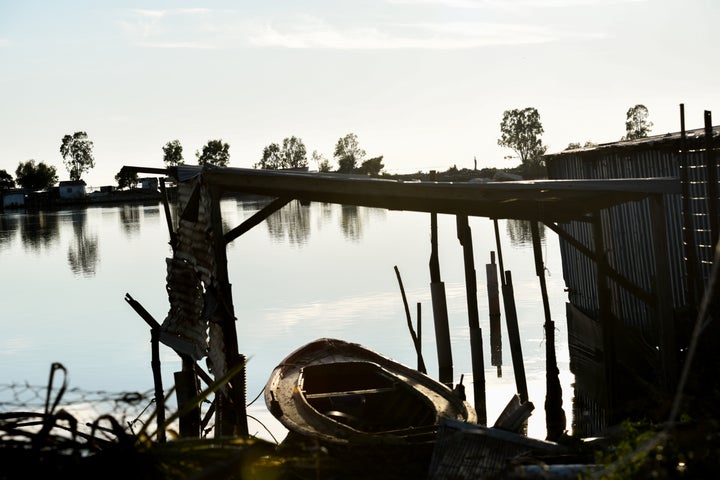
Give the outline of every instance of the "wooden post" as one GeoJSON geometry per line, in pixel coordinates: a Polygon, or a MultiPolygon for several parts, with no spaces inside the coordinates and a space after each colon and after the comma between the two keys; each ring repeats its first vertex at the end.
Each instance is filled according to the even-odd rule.
{"type": "Polygon", "coordinates": [[[678,362],[675,338],[674,314],[672,298],[671,273],[668,257],[667,230],[664,204],[662,195],[652,195],[650,199],[650,214],[652,225],[652,234],[653,254],[655,262],[655,277],[654,281],[656,300],[656,319],[658,326],[660,345],[660,355],[665,386],[667,393],[671,394],[675,392],[678,372],[678,362]]]}
{"type": "Polygon", "coordinates": [[[493,219],[496,244],[498,259],[499,268],[501,283],[504,286],[506,282],[504,275],[505,270],[504,269],[502,250],[500,239],[498,222],[497,219],[493,219]]]}
{"type": "Polygon", "coordinates": [[[554,323],[551,316],[543,263],[538,221],[531,221],[531,228],[536,274],[539,278],[545,321],[544,325],[546,345],[546,399],[545,403],[547,440],[557,440],[564,433],[566,426],[566,417],[562,407],[562,390],[559,379],[559,371],[556,358],[555,344],[554,323]]]}
{"type": "Polygon", "coordinates": [[[598,320],[601,326],[603,341],[603,358],[605,373],[606,396],[605,401],[606,416],[610,423],[614,422],[615,388],[615,329],[614,318],[611,308],[611,297],[608,285],[608,267],[603,236],[602,219],[598,210],[593,215],[592,224],[593,238],[597,278],[598,300],[598,320]]]}
{"type": "Polygon", "coordinates": [[[528,391],[523,358],[514,294],[511,271],[505,271],[505,278],[506,282],[502,287],[503,300],[505,307],[505,311],[507,327],[514,373],[517,391],[520,396],[521,403],[528,401],[528,391]]]}
{"type": "MultiPolygon", "coordinates": [[[[400,273],[398,267],[394,265],[394,268],[399,285],[406,315],[407,324],[417,356],[417,363],[418,365],[417,370],[422,373],[427,373],[427,372],[421,352],[420,340],[419,337],[415,332],[412,325],[412,321],[406,296],[400,273]]],[[[418,308],[419,310],[419,303],[418,308]]]]}
{"type": "Polygon", "coordinates": [[[156,409],[156,416],[158,428],[157,437],[159,443],[163,443],[166,441],[165,430],[165,411],[164,392],[162,383],[161,364],[159,352],[160,334],[160,328],[153,327],[151,330],[151,368],[153,373],[155,393],[156,409]]]}
{"type": "Polygon", "coordinates": [[[704,116],[706,161],[707,175],[707,182],[708,212],[710,222],[711,234],[711,246],[713,247],[717,244],[719,232],[718,203],[718,188],[717,163],[714,155],[713,144],[713,133],[711,111],[705,111],[704,116]]]}
{"type": "Polygon", "coordinates": [[[437,213],[431,213],[431,243],[432,251],[430,261],[431,287],[431,292],[438,358],[439,368],[439,381],[453,389],[453,372],[452,357],[446,298],[444,282],[442,282],[440,276],[438,252],[437,225],[437,213]]]}
{"type": "Polygon", "coordinates": [[[464,264],[469,327],[471,345],[471,359],[473,378],[473,387],[475,406],[478,417],[478,424],[487,425],[487,419],[485,391],[484,360],[483,356],[482,333],[479,324],[479,315],[477,301],[477,281],[474,260],[471,229],[470,229],[467,215],[456,215],[456,222],[458,239],[463,248],[464,264]]]}
{"type": "Polygon", "coordinates": [[[502,378],[502,346],[501,323],[501,318],[499,298],[499,286],[497,268],[495,261],[495,252],[491,252],[491,263],[486,264],[486,269],[487,287],[489,311],[490,331],[491,359],[491,365],[497,366],[497,378],[502,378]]]}
{"type": "Polygon", "coordinates": [[[168,197],[164,178],[160,178],[159,184],[163,203],[165,216],[170,238],[169,242],[174,251],[176,244],[176,236],[175,232],[173,228],[172,220],[169,205],[169,201],[168,197]]]}
{"type": "MultiPolygon", "coordinates": [[[[217,304],[212,321],[218,322],[221,326],[223,339],[224,355],[228,371],[245,362],[244,357],[238,353],[238,345],[231,286],[228,277],[226,243],[223,235],[222,220],[220,202],[222,192],[217,188],[211,188],[211,220],[213,244],[215,259],[214,285],[209,286],[217,297],[217,304]]],[[[216,397],[217,401],[217,416],[216,435],[221,436],[248,436],[246,405],[245,378],[245,369],[243,368],[238,375],[229,382],[216,397]]]]}
{"type": "Polygon", "coordinates": [[[156,406],[157,414],[156,416],[158,428],[158,441],[162,443],[166,440],[164,426],[165,428],[164,393],[162,381],[161,364],[159,351],[159,347],[161,334],[161,326],[143,306],[138,302],[127,292],[125,298],[126,301],[150,327],[151,331],[151,368],[153,375],[156,406]]]}
{"type": "Polygon", "coordinates": [[[417,315],[416,326],[417,349],[418,361],[418,370],[422,364],[424,371],[423,373],[427,373],[426,368],[422,354],[422,316],[421,303],[417,301],[416,308],[417,315]]]}
{"type": "MultiPolygon", "coordinates": [[[[187,409],[190,403],[196,400],[198,392],[198,384],[196,375],[194,371],[194,362],[188,357],[183,357],[183,370],[174,373],[176,392],[177,405],[179,411],[187,409]]],[[[198,438],[200,435],[200,429],[201,413],[199,404],[191,407],[189,412],[179,418],[179,433],[182,438],[198,438]]]]}
{"type": "Polygon", "coordinates": [[[511,352],[511,356],[517,391],[520,397],[520,403],[528,402],[528,391],[523,358],[514,294],[511,271],[503,271],[503,264],[498,222],[494,219],[494,226],[497,250],[500,269],[501,285],[508,335],[511,352]]]}
{"type": "Polygon", "coordinates": [[[681,137],[680,154],[681,160],[680,170],[682,193],[683,237],[684,251],[686,272],[687,278],[686,282],[688,294],[688,301],[694,308],[698,307],[702,293],[702,281],[698,275],[698,267],[693,220],[693,209],[691,199],[689,168],[687,154],[685,122],[684,105],[680,103],[681,137]]]}

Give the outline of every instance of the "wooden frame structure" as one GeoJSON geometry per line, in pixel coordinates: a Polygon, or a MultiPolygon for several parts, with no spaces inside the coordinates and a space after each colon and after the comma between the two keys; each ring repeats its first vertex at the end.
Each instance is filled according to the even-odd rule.
{"type": "MultiPolygon", "coordinates": [[[[561,224],[572,221],[588,222],[594,227],[598,241],[602,238],[602,223],[597,221],[602,210],[621,204],[651,198],[661,212],[663,195],[680,193],[680,181],[676,178],[654,178],[580,181],[554,180],[510,182],[464,182],[400,181],[349,175],[192,166],[179,166],[166,169],[123,167],[131,171],[171,177],[179,186],[180,226],[174,231],[168,222],[175,257],[168,260],[168,286],[171,308],[163,328],[178,315],[184,315],[174,303],[190,305],[194,315],[186,315],[185,321],[192,322],[202,331],[211,330],[207,354],[214,366],[213,373],[217,379],[244,360],[238,350],[230,281],[227,274],[226,246],[293,199],[399,210],[455,215],[458,219],[458,233],[464,246],[471,240],[465,217],[476,216],[496,219],[519,219],[534,222],[533,234],[537,233],[537,222],[542,222],[596,261],[599,279],[611,278],[630,290],[658,304],[659,312],[668,309],[660,288],[655,293],[647,292],[608,267],[601,241],[597,242],[593,251],[563,231],[561,224]],[[228,231],[223,232],[219,204],[223,195],[241,193],[267,196],[276,199],[249,219],[228,231]],[[171,272],[173,262],[179,266],[171,272]]],[[[244,399],[244,376],[232,380],[216,397],[216,435],[247,434],[244,399]]],[[[672,319],[663,318],[660,350],[665,360],[663,366],[669,383],[675,374],[672,319]]],[[[198,352],[197,345],[183,350],[184,338],[175,330],[168,343],[180,353],[188,370],[196,369],[195,362],[205,352],[198,352]]],[[[605,336],[608,355],[613,351],[612,322],[608,321],[605,336]]],[[[557,366],[548,364],[548,384],[557,382],[557,366]]],[[[658,270],[662,269],[663,236],[658,236],[658,270]]],[[[657,214],[652,219],[659,229],[665,228],[663,214],[657,214]]],[[[548,362],[555,362],[554,342],[548,342],[548,362]]],[[[471,283],[475,268],[466,261],[466,279],[471,283]]],[[[546,330],[554,328],[546,306],[546,330]]],[[[544,288],[541,265],[536,265],[544,288]]],[[[472,251],[465,253],[472,264],[472,251]]],[[[476,325],[476,319],[470,318],[470,326],[476,325]]],[[[452,365],[448,373],[452,382],[452,365]]],[[[438,344],[439,359],[443,355],[438,344]]],[[[449,366],[440,364],[440,371],[449,366]]],[[[538,248],[539,238],[533,245],[538,248]]],[[[505,273],[501,272],[505,286],[505,273]]]]}

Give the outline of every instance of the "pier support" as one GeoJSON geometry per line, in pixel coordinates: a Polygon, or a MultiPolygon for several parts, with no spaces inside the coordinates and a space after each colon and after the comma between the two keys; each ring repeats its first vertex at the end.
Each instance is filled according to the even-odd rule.
{"type": "Polygon", "coordinates": [[[562,390],[559,379],[559,370],[557,364],[555,345],[555,326],[551,316],[544,270],[545,269],[542,257],[541,245],[538,222],[531,221],[531,229],[536,273],[540,282],[541,292],[545,321],[544,325],[546,350],[546,398],[545,403],[547,436],[548,440],[557,440],[564,433],[566,426],[566,417],[562,407],[562,390]]]}
{"type": "Polygon", "coordinates": [[[441,281],[439,265],[437,225],[437,213],[431,213],[431,245],[432,249],[430,261],[431,293],[439,368],[439,381],[452,389],[454,384],[452,357],[445,288],[444,282],[441,281]]]}
{"type": "Polygon", "coordinates": [[[479,425],[487,425],[487,416],[485,382],[482,335],[482,331],[479,325],[479,315],[477,301],[477,279],[474,264],[474,256],[472,242],[472,236],[467,215],[456,215],[456,222],[458,239],[463,248],[464,263],[468,317],[471,346],[471,359],[473,379],[473,387],[475,408],[479,425]]]}

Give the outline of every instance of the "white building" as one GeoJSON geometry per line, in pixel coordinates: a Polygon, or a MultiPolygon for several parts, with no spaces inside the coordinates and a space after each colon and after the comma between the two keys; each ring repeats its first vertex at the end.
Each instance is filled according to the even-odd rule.
{"type": "Polygon", "coordinates": [[[59,182],[59,195],[61,199],[73,199],[84,198],[86,195],[86,185],[85,181],[81,180],[75,181],[63,181],[59,182]]]}

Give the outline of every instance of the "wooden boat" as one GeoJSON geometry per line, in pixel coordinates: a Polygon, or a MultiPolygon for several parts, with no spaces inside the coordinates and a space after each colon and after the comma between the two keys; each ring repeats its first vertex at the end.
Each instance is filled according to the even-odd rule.
{"type": "Polygon", "coordinates": [[[434,442],[440,418],[448,418],[473,423],[477,421],[474,409],[455,392],[428,376],[359,345],[335,339],[323,338],[310,343],[291,353],[272,372],[265,388],[265,401],[270,411],[290,432],[335,445],[387,445],[420,444],[434,442]]]}

